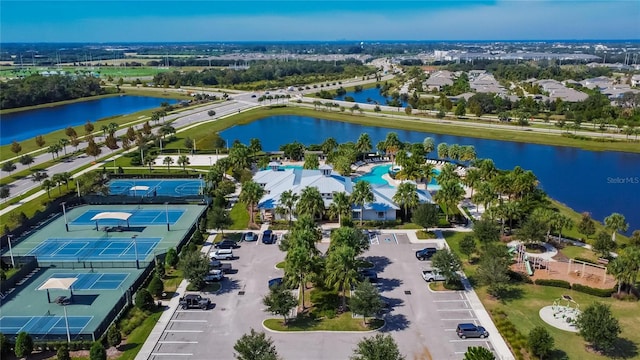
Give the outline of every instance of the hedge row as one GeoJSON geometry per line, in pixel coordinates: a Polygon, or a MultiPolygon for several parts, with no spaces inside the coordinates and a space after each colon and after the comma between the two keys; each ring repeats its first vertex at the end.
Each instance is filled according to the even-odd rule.
{"type": "Polygon", "coordinates": [[[508,343],[516,356],[517,360],[525,360],[523,353],[527,351],[527,338],[522,333],[518,331],[513,323],[507,318],[507,314],[501,310],[494,310],[492,313],[496,327],[508,343]]]}
{"type": "Polygon", "coordinates": [[[608,289],[604,289],[594,288],[576,283],[572,285],[568,282],[563,280],[545,279],[536,279],[534,283],[537,285],[555,287],[574,290],[580,292],[599,297],[610,297],[616,292],[616,288],[608,289]]]}

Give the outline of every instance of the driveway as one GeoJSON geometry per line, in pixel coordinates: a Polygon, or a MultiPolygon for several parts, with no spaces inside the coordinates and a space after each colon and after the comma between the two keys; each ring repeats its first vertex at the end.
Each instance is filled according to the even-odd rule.
{"type": "MultiPolygon", "coordinates": [[[[380,241],[371,245],[370,250],[364,254],[374,264],[379,276],[378,289],[392,308],[385,318],[388,324],[380,332],[393,336],[403,354],[409,359],[462,359],[467,346],[484,346],[491,349],[491,337],[483,340],[459,339],[455,333],[455,328],[458,322],[478,322],[464,292],[432,293],[421,277],[419,271],[430,263],[416,260],[414,251],[424,246],[408,243],[400,236],[400,241],[380,241]]],[[[284,259],[284,253],[280,252],[277,245],[265,245],[260,242],[242,243],[242,247],[233,251],[239,258],[231,262],[238,272],[230,275],[223,282],[223,287],[217,295],[209,295],[215,304],[215,308],[208,310],[177,310],[153,351],[150,359],[173,359],[178,358],[209,359],[213,356],[218,359],[233,359],[233,346],[238,339],[252,328],[263,332],[262,321],[271,316],[263,311],[262,298],[268,291],[267,280],[283,275],[274,265],[284,259]]],[[[268,336],[272,338],[279,353],[284,359],[334,360],[349,358],[358,341],[374,333],[275,333],[267,331],[268,336]]],[[[328,246],[326,242],[317,245],[324,252],[328,246]]]]}

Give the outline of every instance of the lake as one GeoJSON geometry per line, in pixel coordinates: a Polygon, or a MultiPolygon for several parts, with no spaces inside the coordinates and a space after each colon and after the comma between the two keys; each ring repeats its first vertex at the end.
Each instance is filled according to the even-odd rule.
{"type": "Polygon", "coordinates": [[[174,105],[178,100],[143,96],[130,96],[126,95],[98,99],[73,103],[69,104],[18,112],[2,115],[0,122],[0,145],[8,144],[14,141],[21,141],[62,129],[71,126],[81,125],[89,121],[94,122],[100,119],[113,116],[128,114],[143,110],[159,107],[163,101],[174,105]]]}
{"type": "Polygon", "coordinates": [[[321,143],[329,137],[335,138],[339,143],[357,140],[361,133],[369,133],[373,147],[390,132],[396,132],[402,141],[421,142],[427,137],[432,137],[436,144],[443,142],[450,144],[473,145],[479,158],[491,158],[500,169],[511,169],[517,165],[534,172],[540,181],[540,186],[553,198],[568,205],[578,212],[588,211],[592,213],[592,217],[600,221],[613,212],[623,213],[631,225],[627,235],[636,229],[640,229],[640,154],[617,152],[597,152],[568,147],[521,143],[464,137],[359,125],[309,117],[285,115],[267,117],[249,124],[235,126],[221,132],[221,136],[231,142],[237,139],[247,145],[251,138],[260,138],[264,150],[278,150],[281,145],[295,141],[308,145],[321,143]]]}
{"type": "MultiPolygon", "coordinates": [[[[355,102],[360,103],[377,104],[385,106],[387,105],[387,101],[392,99],[385,97],[380,94],[380,89],[373,87],[374,88],[363,89],[362,91],[358,92],[351,91],[346,93],[345,95],[335,97],[334,100],[344,100],[345,96],[350,96],[354,98],[355,102]]],[[[402,101],[402,106],[403,108],[407,106],[407,102],[402,101]]]]}

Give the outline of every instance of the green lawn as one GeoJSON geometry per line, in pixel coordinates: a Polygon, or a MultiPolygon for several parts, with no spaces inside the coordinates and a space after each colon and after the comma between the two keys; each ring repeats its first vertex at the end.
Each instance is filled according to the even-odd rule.
{"type": "MultiPolygon", "coordinates": [[[[580,221],[582,217],[580,213],[575,211],[569,207],[555,200],[550,199],[553,208],[557,209],[560,213],[568,217],[573,221],[575,225],[572,229],[568,229],[563,230],[563,237],[567,237],[575,239],[585,239],[585,236],[581,234],[577,231],[577,225],[580,221]]],[[[602,230],[604,230],[610,233],[610,231],[606,230],[602,222],[605,219],[594,219],[596,229],[596,233],[602,230]]],[[[620,244],[626,244],[630,240],[626,236],[618,234],[616,237],[616,241],[620,244]]],[[[591,239],[586,239],[587,244],[591,242],[591,239]]]]}
{"type": "Polygon", "coordinates": [[[365,327],[362,318],[354,319],[351,312],[346,312],[333,318],[317,318],[307,315],[302,315],[295,319],[290,320],[287,325],[283,325],[283,318],[265,320],[263,324],[269,329],[279,331],[368,331],[378,329],[384,325],[384,321],[376,319],[367,319],[368,323],[365,327]]]}
{"type": "Polygon", "coordinates": [[[131,360],[135,358],[138,353],[162,314],[162,310],[157,310],[144,320],[142,324],[134,329],[126,338],[126,349],[118,359],[121,360],[131,360]]]}
{"type": "MultiPolygon", "coordinates": [[[[606,358],[586,351],[584,342],[579,335],[559,330],[545,324],[538,315],[540,308],[552,304],[554,300],[565,294],[571,295],[580,305],[582,309],[594,302],[603,302],[611,305],[613,313],[620,322],[623,330],[620,338],[633,342],[637,348],[640,343],[640,324],[637,320],[640,307],[637,302],[618,301],[612,298],[601,298],[571,290],[526,284],[521,284],[516,286],[518,296],[508,300],[498,301],[489,296],[486,291],[486,287],[480,286],[475,287],[478,295],[483,304],[490,312],[498,310],[504,311],[508,316],[508,318],[522,334],[526,335],[534,326],[543,325],[551,333],[555,340],[556,348],[560,350],[548,359],[576,359],[593,360],[606,358]]],[[[452,232],[442,232],[452,250],[465,260],[463,264],[464,272],[472,282],[477,266],[468,264],[465,256],[460,253],[459,243],[466,233],[452,232]]],[[[570,257],[576,256],[591,257],[590,251],[577,247],[569,246],[561,252],[570,257]]],[[[622,347],[631,347],[622,339],[618,344],[622,347]]]]}
{"type": "Polygon", "coordinates": [[[230,216],[234,224],[229,228],[232,230],[240,230],[247,229],[249,222],[249,213],[247,209],[245,204],[241,202],[237,202],[232,208],[230,212],[230,216]]]}

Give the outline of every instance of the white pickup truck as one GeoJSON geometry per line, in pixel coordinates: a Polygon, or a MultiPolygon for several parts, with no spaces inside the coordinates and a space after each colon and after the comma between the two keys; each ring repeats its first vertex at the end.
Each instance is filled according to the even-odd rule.
{"type": "Polygon", "coordinates": [[[428,282],[437,281],[444,281],[445,277],[436,269],[428,269],[426,270],[422,270],[422,276],[424,280],[428,282]]]}

